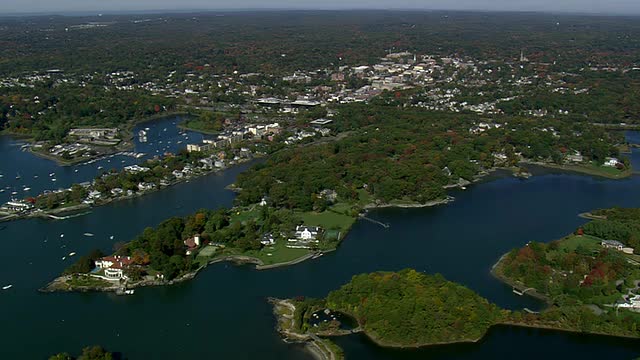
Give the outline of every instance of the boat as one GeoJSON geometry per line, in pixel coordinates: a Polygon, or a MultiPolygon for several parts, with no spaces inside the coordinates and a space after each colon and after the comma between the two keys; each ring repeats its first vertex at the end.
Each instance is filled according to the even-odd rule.
{"type": "Polygon", "coordinates": [[[68,256],[71,257],[77,254],[75,253],[77,252],[71,252],[71,254],[70,252],[68,256]]]}
{"type": "Polygon", "coordinates": [[[64,234],[60,234],[60,238],[63,238],[64,236],[64,234]]]}
{"type": "Polygon", "coordinates": [[[75,169],[74,172],[77,173],[78,171],[78,169],[75,169]]]}
{"type": "Polygon", "coordinates": [[[96,169],[101,170],[104,168],[102,166],[97,166],[99,167],[96,169]]]}
{"type": "Polygon", "coordinates": [[[151,129],[147,127],[143,130],[148,131],[151,129]]]}
{"type": "Polygon", "coordinates": [[[88,233],[84,233],[83,235],[88,237],[92,237],[95,235],[92,233],[86,232],[88,233]]]}
{"type": "Polygon", "coordinates": [[[26,187],[22,190],[25,191],[29,191],[32,189],[30,187],[26,187]]]}
{"type": "Polygon", "coordinates": [[[51,177],[55,176],[55,173],[51,173],[50,172],[49,177],[51,177]]]}
{"type": "Polygon", "coordinates": [[[58,181],[54,178],[52,178],[51,181],[53,182],[58,181]]]}
{"type": "Polygon", "coordinates": [[[13,285],[10,284],[10,285],[3,286],[2,289],[5,290],[10,289],[13,285]]]}
{"type": "Polygon", "coordinates": [[[16,178],[17,180],[21,179],[21,177],[19,173],[17,173],[16,178]]]}
{"type": "Polygon", "coordinates": [[[34,175],[34,179],[37,179],[39,176],[38,175],[34,175]]]}
{"type": "Polygon", "coordinates": [[[113,240],[114,238],[113,234],[111,237],[110,235],[110,239],[113,240]]]}
{"type": "Polygon", "coordinates": [[[462,190],[466,190],[467,188],[464,186],[461,187],[462,190]]]}
{"type": "Polygon", "coordinates": [[[0,178],[3,178],[5,176],[2,174],[0,174],[0,178]]]}
{"type": "Polygon", "coordinates": [[[63,261],[66,260],[66,256],[63,256],[62,259],[63,261]]]}
{"type": "Polygon", "coordinates": [[[5,189],[0,189],[0,193],[6,192],[5,191],[5,189]]]}
{"type": "Polygon", "coordinates": [[[134,294],[135,290],[133,289],[128,289],[124,291],[124,294],[129,295],[130,295],[134,294]]]}
{"type": "Polygon", "coordinates": [[[13,195],[17,195],[17,193],[18,192],[14,191],[10,194],[13,195]]]}

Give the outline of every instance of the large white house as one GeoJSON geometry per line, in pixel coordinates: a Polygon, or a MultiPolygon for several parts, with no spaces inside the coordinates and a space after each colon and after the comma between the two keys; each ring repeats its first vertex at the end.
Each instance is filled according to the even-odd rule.
{"type": "Polygon", "coordinates": [[[320,233],[321,229],[322,228],[316,227],[310,227],[308,226],[300,225],[296,227],[295,236],[297,240],[308,241],[317,241],[318,234],[320,233]]]}
{"type": "Polygon", "coordinates": [[[100,269],[104,269],[105,277],[111,280],[118,280],[127,278],[123,270],[134,262],[129,256],[120,256],[116,255],[114,256],[110,256],[104,257],[95,261],[96,267],[100,269]]]}

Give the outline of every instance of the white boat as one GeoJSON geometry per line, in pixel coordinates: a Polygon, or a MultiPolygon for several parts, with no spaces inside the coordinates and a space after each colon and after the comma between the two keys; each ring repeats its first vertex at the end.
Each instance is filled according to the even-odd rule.
{"type": "Polygon", "coordinates": [[[5,189],[0,189],[0,193],[6,192],[5,191],[5,189]]]}
{"type": "Polygon", "coordinates": [[[14,191],[10,194],[13,195],[17,195],[17,193],[18,192],[14,191]]]}
{"type": "Polygon", "coordinates": [[[63,238],[64,236],[64,234],[60,234],[60,238],[63,238]]]}
{"type": "Polygon", "coordinates": [[[55,173],[51,173],[50,172],[49,177],[51,177],[55,176],[55,173]]]}
{"type": "Polygon", "coordinates": [[[99,167],[96,169],[101,170],[104,168],[102,166],[97,166],[99,167]]]}
{"type": "Polygon", "coordinates": [[[51,179],[52,182],[56,182],[58,180],[54,178],[51,179]]]}
{"type": "Polygon", "coordinates": [[[86,232],[88,233],[84,233],[83,235],[88,237],[92,237],[95,235],[92,233],[86,232]]]}
{"type": "Polygon", "coordinates": [[[62,259],[63,261],[66,260],[66,256],[63,256],[62,259]]]}
{"type": "Polygon", "coordinates": [[[29,191],[32,189],[30,187],[26,187],[22,190],[25,191],[29,191]]]}
{"type": "Polygon", "coordinates": [[[68,256],[71,257],[76,255],[76,252],[71,252],[71,254],[70,252],[68,256]]]}
{"type": "Polygon", "coordinates": [[[34,175],[34,179],[37,179],[39,176],[38,175],[34,175]]]}
{"type": "Polygon", "coordinates": [[[10,289],[13,285],[10,284],[10,285],[3,286],[2,289],[5,290],[10,289]]]}
{"type": "Polygon", "coordinates": [[[78,169],[75,169],[74,172],[77,173],[78,171],[78,169]]]}
{"type": "Polygon", "coordinates": [[[147,127],[143,130],[148,131],[151,129],[147,127]]]}
{"type": "Polygon", "coordinates": [[[110,239],[113,240],[114,238],[113,234],[111,237],[110,235],[110,239]]]}
{"type": "Polygon", "coordinates": [[[466,190],[467,188],[464,186],[461,187],[462,190],[466,190]]]}
{"type": "Polygon", "coordinates": [[[130,295],[134,294],[135,290],[133,289],[127,289],[129,290],[125,290],[124,293],[124,294],[129,295],[130,295]]]}
{"type": "Polygon", "coordinates": [[[0,174],[0,178],[3,178],[5,176],[2,174],[0,174]]]}

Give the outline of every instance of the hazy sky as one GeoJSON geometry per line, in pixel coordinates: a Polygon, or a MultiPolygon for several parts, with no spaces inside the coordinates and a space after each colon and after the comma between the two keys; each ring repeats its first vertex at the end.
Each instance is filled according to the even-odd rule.
{"type": "Polygon", "coordinates": [[[321,9],[369,8],[380,9],[432,9],[477,10],[530,11],[596,13],[640,14],[640,0],[319,0],[238,0],[232,1],[224,0],[0,0],[0,13],[31,12],[54,12],[59,13],[81,11],[100,11],[105,12],[120,11],[159,10],[218,9],[262,9],[266,8],[321,9]]]}

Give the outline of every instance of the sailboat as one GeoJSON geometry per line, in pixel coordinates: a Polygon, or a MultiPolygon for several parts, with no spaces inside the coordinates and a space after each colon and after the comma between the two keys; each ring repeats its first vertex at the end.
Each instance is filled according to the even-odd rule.
{"type": "Polygon", "coordinates": [[[16,176],[16,180],[22,179],[21,178],[21,177],[19,173],[18,172],[16,176]]]}

